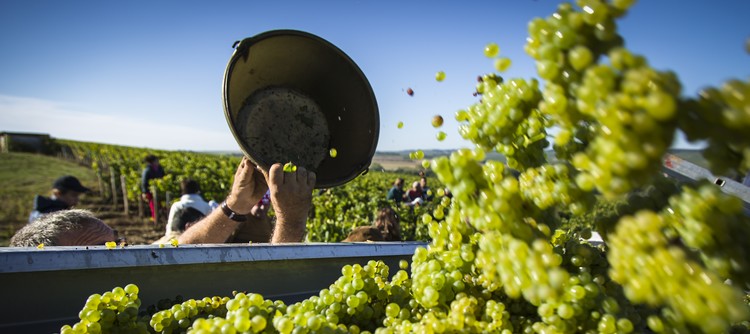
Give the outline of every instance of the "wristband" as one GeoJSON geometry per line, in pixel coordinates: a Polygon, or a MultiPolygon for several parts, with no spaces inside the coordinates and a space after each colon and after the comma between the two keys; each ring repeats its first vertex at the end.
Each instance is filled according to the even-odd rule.
{"type": "Polygon", "coordinates": [[[230,219],[234,221],[241,222],[245,222],[247,219],[247,215],[245,215],[239,214],[231,210],[228,206],[226,202],[222,202],[221,206],[220,206],[223,213],[230,219]]]}

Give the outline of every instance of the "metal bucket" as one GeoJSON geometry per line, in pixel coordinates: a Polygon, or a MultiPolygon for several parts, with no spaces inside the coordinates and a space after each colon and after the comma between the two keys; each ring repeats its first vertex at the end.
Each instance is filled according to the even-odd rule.
{"type": "Polygon", "coordinates": [[[328,188],[343,184],[353,179],[368,169],[375,151],[379,135],[379,112],[373,91],[366,77],[355,63],[342,51],[328,41],[306,32],[291,30],[273,30],[245,39],[238,43],[226,69],[223,87],[223,97],[225,116],[234,137],[245,155],[257,165],[266,170],[273,164],[291,162],[315,171],[317,176],[316,188],[328,188]],[[318,113],[300,114],[302,109],[319,109],[318,113]],[[264,110],[268,117],[257,117],[257,110],[264,110]],[[328,154],[334,148],[337,154],[328,154]]]}

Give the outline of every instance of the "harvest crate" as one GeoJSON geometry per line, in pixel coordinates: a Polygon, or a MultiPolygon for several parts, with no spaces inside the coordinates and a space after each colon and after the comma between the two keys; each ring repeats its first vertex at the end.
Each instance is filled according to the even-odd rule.
{"type": "Polygon", "coordinates": [[[231,296],[233,290],[259,293],[268,299],[281,300],[289,304],[306,298],[326,288],[338,278],[344,265],[357,263],[364,264],[369,260],[383,260],[390,268],[390,275],[398,271],[398,262],[403,259],[410,261],[415,249],[426,243],[412,242],[379,242],[375,243],[342,243],[223,245],[187,245],[159,247],[150,245],[108,249],[103,246],[87,247],[47,247],[42,250],[34,248],[0,248],[0,282],[4,302],[0,303],[0,333],[50,333],[58,331],[62,324],[73,324],[78,321],[78,314],[90,294],[107,292],[115,287],[134,283],[140,287],[139,297],[142,301],[142,310],[164,298],[173,299],[179,294],[185,299],[219,296],[231,296]]]}

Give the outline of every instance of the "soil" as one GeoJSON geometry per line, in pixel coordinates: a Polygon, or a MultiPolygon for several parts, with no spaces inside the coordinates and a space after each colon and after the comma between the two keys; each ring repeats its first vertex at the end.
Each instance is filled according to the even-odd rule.
{"type": "Polygon", "coordinates": [[[131,207],[127,215],[125,214],[122,202],[115,206],[110,199],[109,201],[97,196],[90,196],[80,202],[77,208],[86,209],[92,211],[96,217],[100,219],[117,232],[118,238],[125,238],[128,245],[135,245],[150,244],[164,236],[166,227],[167,213],[167,209],[160,209],[159,222],[155,223],[151,221],[151,217],[148,213],[148,207],[147,203],[143,202],[144,217],[139,217],[137,203],[128,203],[131,207]]]}

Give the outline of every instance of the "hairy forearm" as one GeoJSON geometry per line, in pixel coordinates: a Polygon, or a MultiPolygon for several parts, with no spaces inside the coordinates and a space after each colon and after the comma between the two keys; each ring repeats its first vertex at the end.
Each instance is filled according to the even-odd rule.
{"type": "Polygon", "coordinates": [[[271,243],[281,243],[302,242],[305,235],[305,219],[300,220],[288,221],[281,217],[276,220],[276,222],[271,241],[271,243]]]}
{"type": "Polygon", "coordinates": [[[238,227],[239,223],[230,219],[220,210],[214,210],[206,217],[192,226],[179,236],[178,240],[180,244],[194,244],[217,243],[224,243],[238,227]]]}

